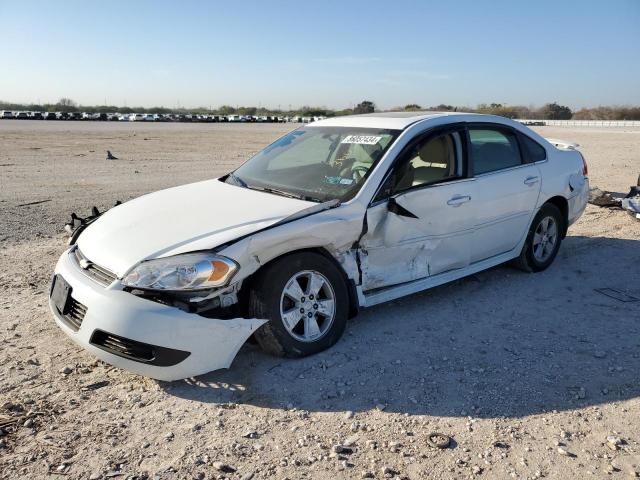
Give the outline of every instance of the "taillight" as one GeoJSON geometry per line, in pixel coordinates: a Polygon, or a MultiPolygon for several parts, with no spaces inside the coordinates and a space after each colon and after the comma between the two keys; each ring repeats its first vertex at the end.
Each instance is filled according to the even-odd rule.
{"type": "Polygon", "coordinates": [[[584,177],[588,176],[588,168],[586,160],[580,151],[579,153],[582,159],[583,165],[583,167],[582,172],[584,177]]]}

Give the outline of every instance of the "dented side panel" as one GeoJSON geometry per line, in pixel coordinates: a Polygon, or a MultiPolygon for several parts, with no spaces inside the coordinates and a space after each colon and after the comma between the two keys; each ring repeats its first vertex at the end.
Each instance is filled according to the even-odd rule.
{"type": "Polygon", "coordinates": [[[388,211],[386,202],[370,208],[368,212],[369,230],[361,241],[362,247],[366,254],[363,264],[363,287],[364,291],[415,280],[446,271],[465,267],[469,264],[470,252],[470,243],[473,230],[473,221],[472,210],[468,204],[453,206],[447,203],[451,197],[466,195],[469,188],[469,181],[461,180],[410,191],[395,197],[395,201],[404,209],[414,214],[417,218],[397,214],[388,211]]]}
{"type": "Polygon", "coordinates": [[[322,248],[329,252],[342,267],[347,277],[359,285],[360,274],[357,255],[357,241],[361,234],[365,210],[358,202],[353,203],[312,215],[259,232],[221,249],[219,253],[235,260],[242,266],[233,282],[243,280],[267,263],[283,255],[299,250],[313,248],[322,248]]]}

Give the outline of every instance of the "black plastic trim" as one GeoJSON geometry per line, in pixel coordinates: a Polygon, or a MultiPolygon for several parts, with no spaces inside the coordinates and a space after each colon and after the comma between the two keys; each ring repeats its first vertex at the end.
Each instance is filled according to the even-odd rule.
{"type": "Polygon", "coordinates": [[[92,345],[114,355],[141,363],[162,367],[173,366],[185,360],[191,353],[189,352],[145,343],[123,337],[98,329],[96,329],[92,334],[90,341],[92,345]]]}
{"type": "Polygon", "coordinates": [[[398,204],[395,197],[389,197],[387,207],[389,211],[399,216],[402,216],[417,219],[420,218],[410,211],[398,204]]]}

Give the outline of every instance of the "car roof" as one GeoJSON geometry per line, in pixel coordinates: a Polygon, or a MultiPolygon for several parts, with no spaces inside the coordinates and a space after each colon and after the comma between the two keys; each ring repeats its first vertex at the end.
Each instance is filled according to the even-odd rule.
{"type": "Polygon", "coordinates": [[[357,115],[353,115],[333,117],[314,122],[308,126],[313,127],[354,127],[371,128],[394,129],[401,130],[412,124],[422,120],[431,119],[446,116],[463,116],[471,114],[464,112],[446,112],[425,111],[421,112],[385,112],[357,115]]]}

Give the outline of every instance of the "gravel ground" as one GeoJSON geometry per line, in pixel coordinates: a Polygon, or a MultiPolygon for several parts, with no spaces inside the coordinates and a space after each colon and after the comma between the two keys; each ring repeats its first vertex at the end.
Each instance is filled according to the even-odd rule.
{"type": "MultiPolygon", "coordinates": [[[[70,212],[86,213],[93,204],[103,207],[151,191],[221,174],[293,127],[289,125],[210,125],[0,121],[0,425],[8,419],[13,423],[0,428],[0,478],[227,478],[231,479],[454,478],[632,478],[640,475],[640,301],[625,303],[594,291],[599,288],[620,288],[640,299],[640,224],[625,213],[590,206],[568,235],[553,266],[541,274],[527,274],[502,266],[438,288],[366,310],[350,322],[344,338],[329,351],[297,361],[269,357],[247,343],[230,369],[170,384],[143,378],[99,362],[73,344],[54,324],[47,306],[48,281],[56,260],[66,246],[62,226],[70,212]],[[426,442],[433,431],[452,437],[449,449],[432,448],[426,442]],[[107,148],[120,160],[105,161],[107,148]]],[[[640,129],[541,128],[545,136],[577,141],[588,159],[592,186],[623,193],[635,182],[640,169],[640,129]]]]}

